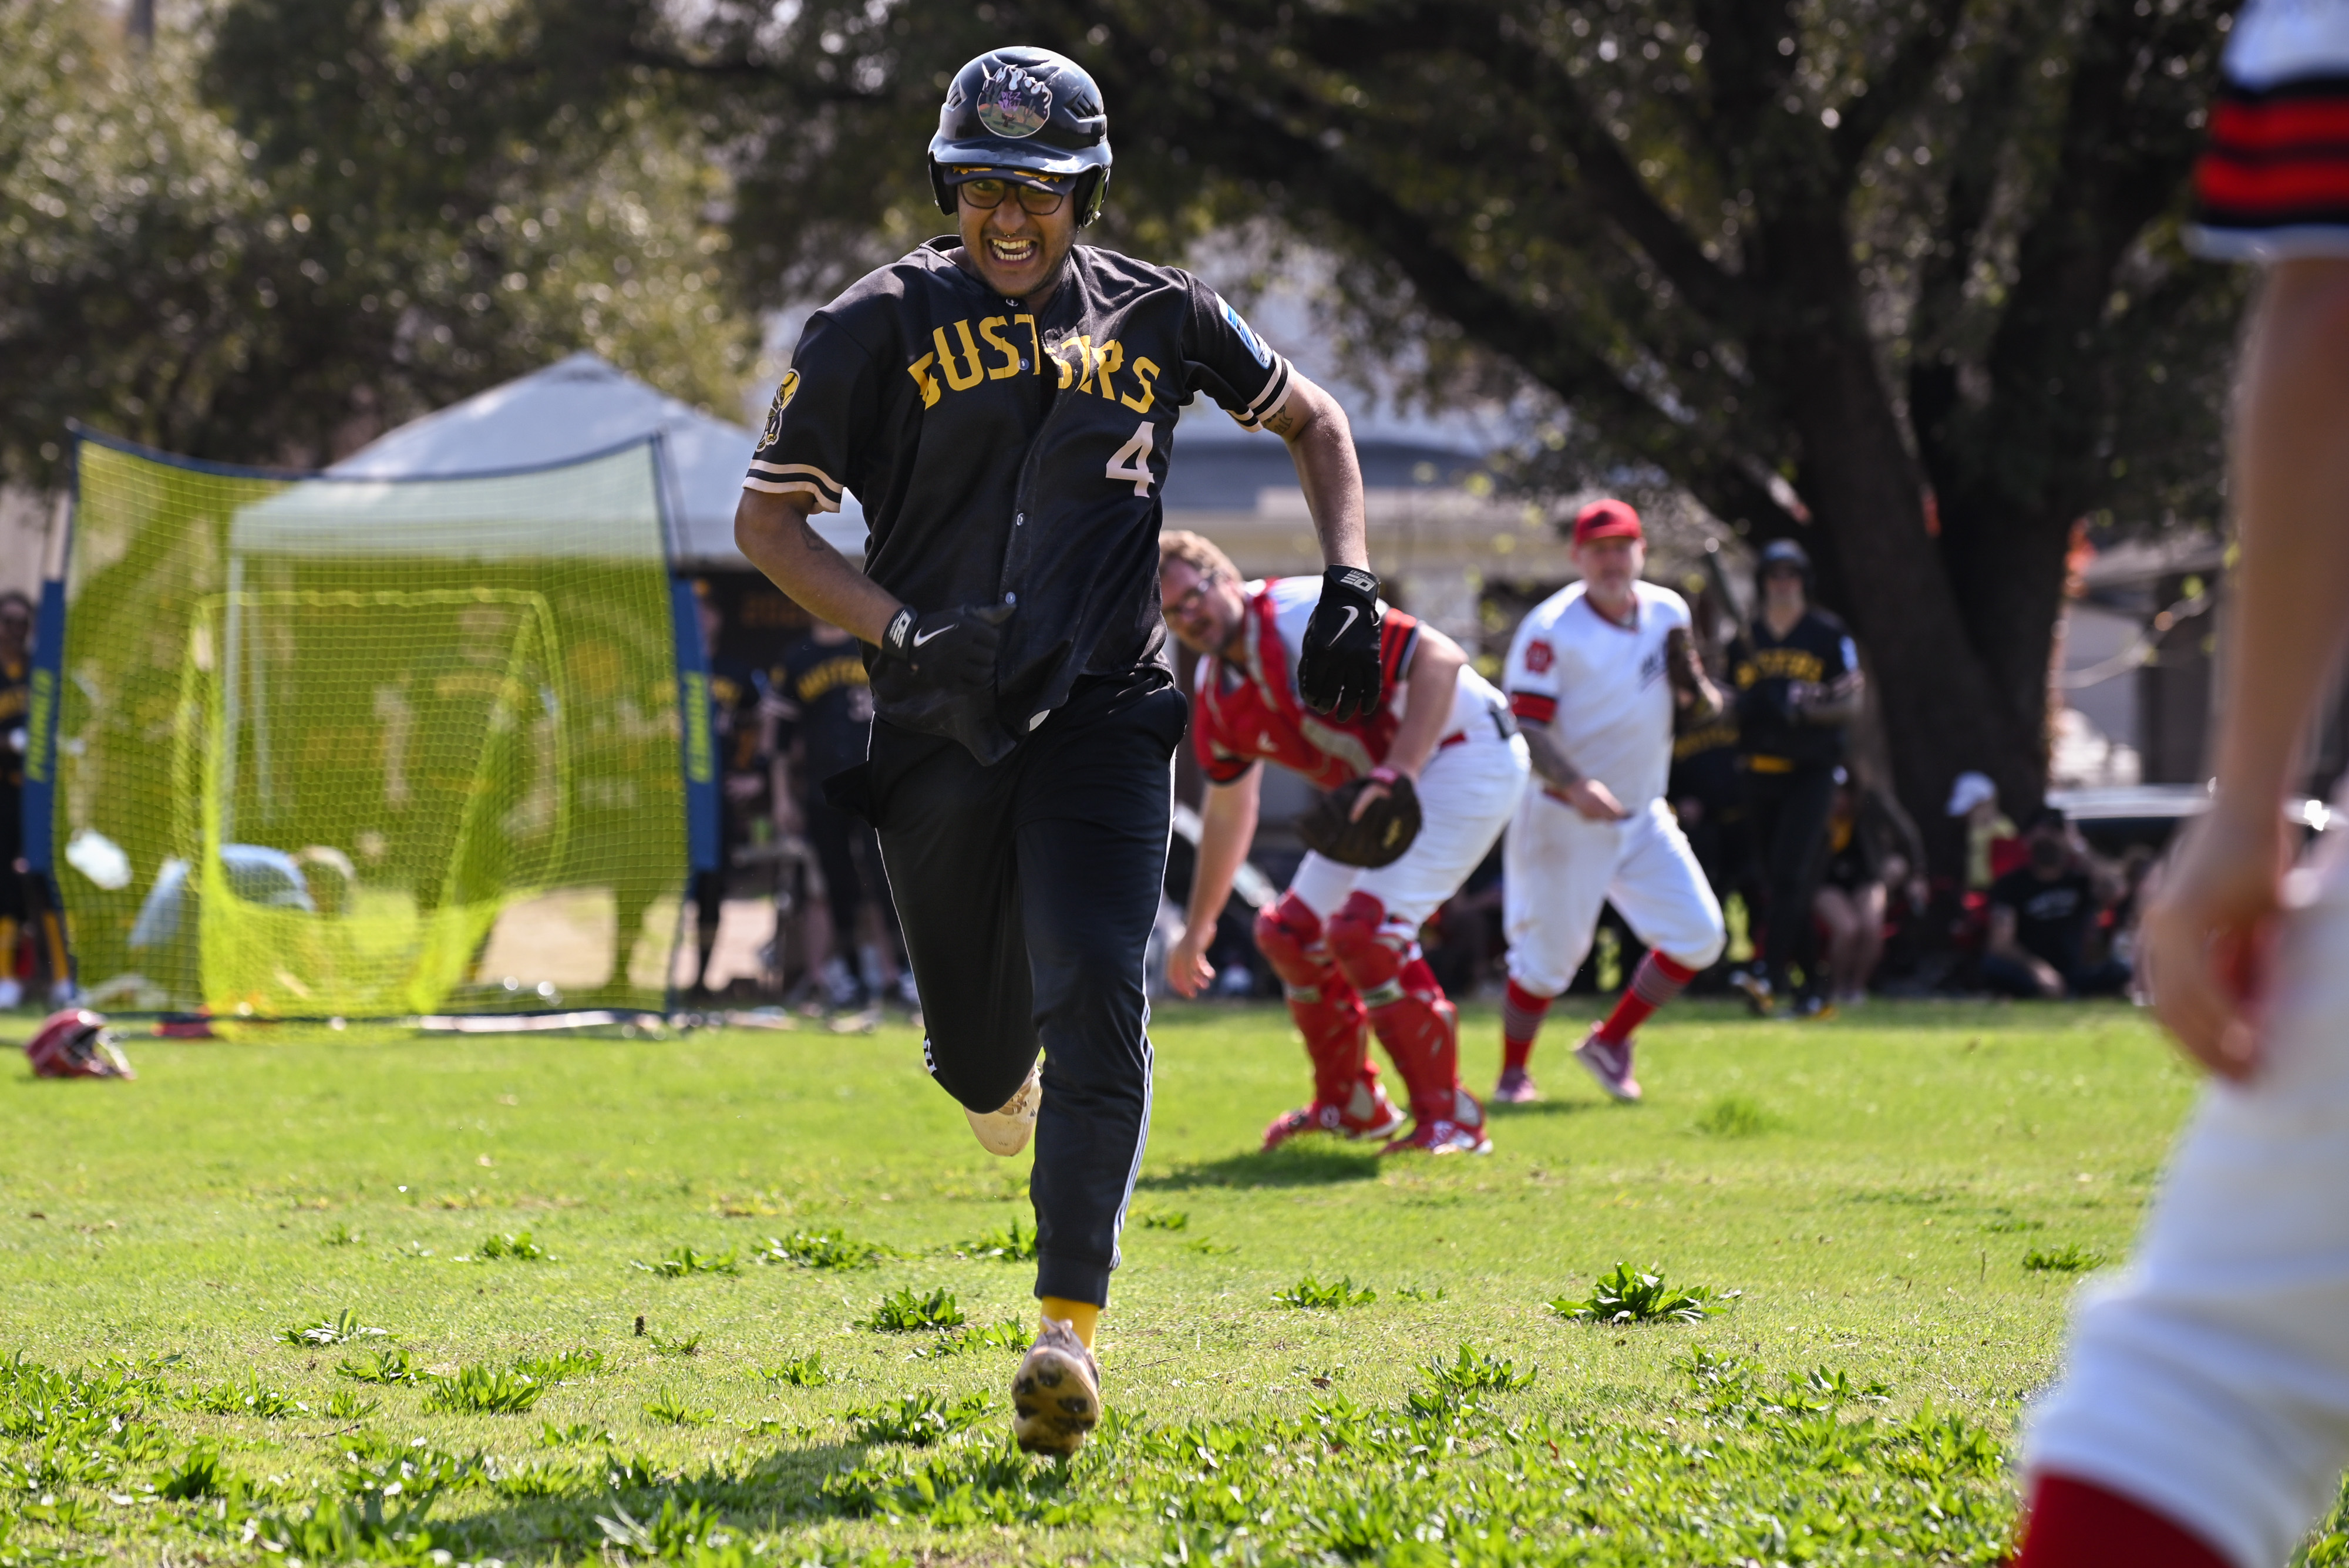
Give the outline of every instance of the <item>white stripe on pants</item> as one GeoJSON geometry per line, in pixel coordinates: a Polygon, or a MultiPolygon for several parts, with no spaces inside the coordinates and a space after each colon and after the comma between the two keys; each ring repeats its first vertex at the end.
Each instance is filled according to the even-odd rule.
{"type": "Polygon", "coordinates": [[[2334,1496],[2349,1453],[2349,844],[2330,844],[2318,902],[2289,918],[2277,958],[2263,1070],[2249,1086],[2212,1083],[2179,1142],[2127,1272],[2084,1292],[2063,1381],[2033,1416],[2027,1446],[2029,1468],[2091,1481],[2137,1500],[2188,1528],[2242,1568],[2281,1565],[2334,1496]]]}

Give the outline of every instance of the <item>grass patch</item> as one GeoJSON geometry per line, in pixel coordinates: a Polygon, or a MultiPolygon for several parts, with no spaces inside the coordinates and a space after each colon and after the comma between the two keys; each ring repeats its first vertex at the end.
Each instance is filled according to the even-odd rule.
{"type": "Polygon", "coordinates": [[[690,1334],[672,1338],[657,1334],[649,1334],[646,1336],[649,1345],[657,1355],[667,1356],[690,1356],[698,1354],[702,1345],[703,1335],[698,1330],[690,1334]]]}
{"type": "Polygon", "coordinates": [[[233,1382],[191,1388],[181,1398],[181,1408],[214,1415],[253,1417],[266,1420],[279,1419],[308,1413],[309,1407],[300,1401],[292,1392],[263,1383],[256,1373],[242,1383],[233,1382]]]}
{"type": "Polygon", "coordinates": [[[1425,1365],[1432,1383],[1439,1388],[1463,1393],[1485,1391],[1512,1391],[1533,1386],[1538,1369],[1531,1367],[1520,1372],[1512,1360],[1480,1352],[1463,1341],[1454,1360],[1448,1364],[1437,1358],[1425,1365]]]}
{"type": "Polygon", "coordinates": [[[1744,1138],[1756,1137],[1774,1129],[1776,1120],[1755,1100],[1739,1094],[1715,1097],[1696,1118],[1692,1125],[1699,1133],[1720,1138],[1744,1138]]]}
{"type": "Polygon", "coordinates": [[[2025,1253],[2021,1265],[2026,1272],[2075,1272],[2088,1271],[2101,1266],[2107,1261],[2102,1253],[2074,1243],[2068,1243],[2059,1248],[2034,1249],[2025,1253]]]}
{"type": "Polygon", "coordinates": [[[932,1343],[916,1347],[912,1354],[916,1358],[936,1359],[991,1349],[1006,1349],[1022,1353],[1034,1343],[1034,1332],[1019,1321],[1007,1320],[989,1325],[970,1325],[943,1334],[932,1343]]]}
{"type": "Polygon", "coordinates": [[[285,1328],[278,1335],[284,1343],[302,1346],[330,1346],[362,1338],[389,1337],[388,1330],[361,1324],[355,1312],[346,1310],[331,1318],[318,1318],[306,1324],[285,1328]]]}
{"type": "Polygon", "coordinates": [[[358,1382],[378,1385],[389,1385],[417,1382],[421,1376],[407,1349],[396,1347],[374,1351],[358,1357],[348,1357],[337,1363],[336,1371],[341,1376],[358,1382]]]}
{"type": "Polygon", "coordinates": [[[993,1404],[985,1394],[973,1393],[954,1400],[939,1391],[926,1390],[878,1404],[851,1409],[847,1414],[854,1441],[868,1444],[896,1444],[925,1448],[950,1435],[968,1429],[989,1413],[993,1404]]]}
{"type": "Polygon", "coordinates": [[[918,1296],[909,1286],[883,1296],[867,1317],[858,1325],[874,1332],[895,1334],[942,1331],[961,1326],[967,1319],[954,1293],[941,1287],[918,1296]]]}
{"type": "Polygon", "coordinates": [[[1679,1287],[1669,1285],[1659,1272],[1642,1272],[1620,1262],[1595,1282],[1591,1295],[1584,1298],[1558,1297],[1547,1303],[1552,1311],[1575,1322],[1602,1324],[1646,1324],[1661,1322],[1692,1324],[1724,1312],[1742,1292],[1719,1292],[1704,1286],[1679,1287]]]}
{"type": "Polygon", "coordinates": [[[825,1386],[842,1380],[824,1368],[820,1353],[812,1353],[761,1370],[760,1376],[770,1383],[781,1386],[810,1388],[825,1386]]]}
{"type": "Polygon", "coordinates": [[[548,1383],[513,1368],[474,1365],[462,1366],[453,1375],[426,1378],[426,1409],[458,1414],[523,1414],[533,1408],[546,1391],[548,1383]]]}
{"type": "Polygon", "coordinates": [[[657,1422],[674,1427],[695,1428],[710,1425],[717,1417],[715,1407],[696,1406],[673,1391],[664,1389],[643,1407],[647,1417],[657,1422]]]}
{"type": "Polygon", "coordinates": [[[795,1232],[788,1238],[771,1238],[758,1256],[763,1262],[788,1263],[805,1268],[822,1270],[855,1270],[874,1266],[883,1255],[885,1250],[871,1242],[852,1238],[838,1229],[795,1232]]]}
{"type": "Polygon", "coordinates": [[[546,1260],[550,1255],[533,1238],[529,1231],[513,1233],[492,1234],[478,1243],[470,1258],[461,1256],[453,1261],[460,1262],[508,1261],[531,1262],[546,1260]]]}
{"type": "Polygon", "coordinates": [[[1326,1284],[1309,1273],[1293,1284],[1274,1294],[1272,1300],[1284,1306],[1299,1310],[1331,1310],[1372,1303],[1378,1299],[1375,1290],[1356,1287],[1349,1276],[1326,1284]]]}
{"type": "Polygon", "coordinates": [[[1141,1215],[1136,1222],[1143,1229],[1174,1232],[1182,1231],[1187,1229],[1191,1218],[1187,1210],[1156,1210],[1141,1215]]]}
{"type": "Polygon", "coordinates": [[[736,1275],[741,1272],[738,1251],[730,1249],[721,1253],[702,1253],[688,1246],[681,1245],[651,1262],[635,1262],[632,1266],[640,1271],[664,1278],[680,1278],[701,1274],[736,1275]]]}
{"type": "Polygon", "coordinates": [[[543,1355],[519,1357],[511,1364],[515,1372],[549,1386],[583,1380],[601,1374],[608,1369],[604,1351],[581,1347],[574,1347],[543,1355]]]}
{"type": "Polygon", "coordinates": [[[1033,1261],[1037,1255],[1038,1238],[1034,1229],[1015,1217],[1007,1226],[990,1229],[983,1232],[978,1241],[963,1250],[967,1256],[1009,1262],[1033,1261]]]}

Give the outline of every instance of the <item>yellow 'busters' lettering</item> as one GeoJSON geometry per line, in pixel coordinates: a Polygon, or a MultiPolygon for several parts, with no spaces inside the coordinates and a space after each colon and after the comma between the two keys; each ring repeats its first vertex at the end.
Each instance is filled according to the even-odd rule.
{"type": "Polygon", "coordinates": [[[989,379],[1004,379],[1019,374],[1022,367],[1016,348],[1000,336],[998,329],[1009,323],[1005,317],[990,317],[979,322],[979,333],[988,346],[1003,356],[1003,363],[988,367],[987,374],[989,379]]]}
{"type": "Polygon", "coordinates": [[[1140,381],[1139,400],[1132,394],[1119,398],[1120,402],[1137,412],[1146,414],[1151,408],[1154,391],[1154,379],[1160,373],[1160,368],[1148,357],[1140,357],[1133,363],[1132,373],[1140,381]]]}
{"type": "Polygon", "coordinates": [[[1100,371],[1100,394],[1104,399],[1115,398],[1111,378],[1112,374],[1121,368],[1123,361],[1123,349],[1120,341],[1112,339],[1104,342],[1097,351],[1096,358],[1100,371]]]}
{"type": "Polygon", "coordinates": [[[1025,313],[1013,316],[1010,319],[1015,327],[1024,325],[1029,330],[1031,340],[1031,356],[1030,361],[1035,374],[1041,376],[1043,357],[1034,317],[1025,313]]]}
{"type": "Polygon", "coordinates": [[[930,372],[930,368],[936,363],[936,355],[924,355],[907,368],[907,373],[915,379],[921,392],[924,408],[935,407],[940,400],[942,392],[936,379],[930,372]]]}
{"type": "Polygon", "coordinates": [[[937,355],[949,387],[957,391],[978,386],[985,377],[968,318],[954,323],[968,369],[968,375],[959,373],[954,353],[949,348],[944,327],[934,328],[934,338],[937,355]]]}

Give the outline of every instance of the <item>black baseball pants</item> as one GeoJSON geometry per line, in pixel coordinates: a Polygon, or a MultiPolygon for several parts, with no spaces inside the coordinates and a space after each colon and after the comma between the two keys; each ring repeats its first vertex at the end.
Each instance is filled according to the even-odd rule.
{"type": "Polygon", "coordinates": [[[924,1009],[926,1065],[940,1085],[968,1109],[992,1112],[1009,1100],[1043,1051],[1042,1095],[1030,1183],[1040,1251],[1036,1293],[1105,1305],[1122,1225],[1147,1137],[1152,1074],[1143,965],[1161,894],[1171,815],[1171,756],[1187,724],[1187,701],[1157,670],[1085,683],[1003,762],[984,767],[959,743],[875,722],[871,746],[871,798],[885,867],[924,1009]]]}
{"type": "Polygon", "coordinates": [[[1764,954],[1767,978],[1778,993],[1785,992],[1789,966],[1803,963],[1806,990],[1820,990],[1817,961],[1811,952],[1813,896],[1825,865],[1835,786],[1833,764],[1802,763],[1784,773],[1748,772],[1747,792],[1749,820],[1765,898],[1764,954]]]}

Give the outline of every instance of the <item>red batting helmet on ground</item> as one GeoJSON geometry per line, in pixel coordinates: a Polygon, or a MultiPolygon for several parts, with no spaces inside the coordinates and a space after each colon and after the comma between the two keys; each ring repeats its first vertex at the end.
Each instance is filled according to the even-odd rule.
{"type": "Polygon", "coordinates": [[[135,1077],[135,1074],[117,1044],[102,1016],[85,1009],[66,1009],[49,1015],[25,1048],[36,1077],[135,1077]]]}

